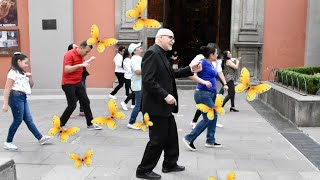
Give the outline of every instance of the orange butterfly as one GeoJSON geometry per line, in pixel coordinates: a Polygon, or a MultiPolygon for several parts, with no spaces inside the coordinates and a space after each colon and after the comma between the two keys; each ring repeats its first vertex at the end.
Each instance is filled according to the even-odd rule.
{"type": "Polygon", "coordinates": [[[147,126],[153,126],[153,122],[151,121],[150,120],[149,114],[147,113],[145,113],[143,118],[144,122],[142,123],[135,123],[132,125],[139,128],[143,131],[146,131],[147,130],[147,126]]]}
{"type": "Polygon", "coordinates": [[[114,120],[115,119],[117,119],[124,120],[126,116],[125,115],[123,112],[119,112],[118,109],[118,107],[115,101],[116,100],[110,99],[108,103],[108,106],[110,113],[111,111],[111,115],[107,117],[100,116],[93,119],[92,122],[92,123],[102,125],[107,124],[108,128],[114,130],[112,129],[116,129],[117,126],[114,120]]]}
{"type": "Polygon", "coordinates": [[[207,113],[207,116],[209,120],[213,120],[214,118],[214,111],[215,111],[221,115],[224,115],[225,113],[225,112],[222,106],[223,102],[223,95],[219,94],[216,97],[215,102],[215,106],[212,108],[211,108],[204,104],[198,104],[196,105],[197,109],[199,109],[201,112],[206,113],[207,113]]]}
{"type": "Polygon", "coordinates": [[[73,161],[74,159],[74,166],[79,169],[83,164],[87,164],[85,165],[90,166],[92,165],[92,161],[91,158],[93,154],[93,150],[91,149],[90,149],[84,154],[86,155],[82,158],[78,156],[78,155],[74,153],[70,153],[69,156],[73,161]]]}
{"type": "Polygon", "coordinates": [[[247,100],[249,101],[253,101],[256,97],[257,94],[260,94],[269,90],[272,87],[268,84],[262,83],[258,85],[250,85],[250,74],[248,70],[244,67],[241,71],[240,80],[241,83],[236,86],[235,88],[235,92],[240,93],[244,91],[245,90],[247,90],[247,100]]]}
{"type": "Polygon", "coordinates": [[[104,52],[105,48],[105,46],[111,46],[117,43],[118,41],[118,40],[114,38],[110,38],[101,40],[99,38],[99,30],[98,26],[94,24],[91,28],[91,38],[88,39],[87,42],[88,45],[92,45],[97,43],[97,51],[100,53],[104,52]]]}
{"type": "Polygon", "coordinates": [[[52,136],[56,136],[54,135],[59,134],[60,136],[61,143],[62,142],[66,142],[68,140],[69,136],[74,134],[78,132],[80,129],[77,127],[72,127],[66,130],[60,127],[60,118],[58,116],[54,116],[53,119],[53,124],[52,122],[53,127],[49,130],[48,135],[52,136]]]}
{"type": "Polygon", "coordinates": [[[158,21],[154,19],[150,19],[144,18],[141,17],[142,13],[146,7],[147,5],[147,0],[139,0],[139,1],[136,5],[135,9],[130,10],[126,11],[126,17],[131,18],[135,18],[137,19],[133,26],[133,28],[136,32],[137,31],[141,30],[144,26],[148,28],[160,28],[161,26],[161,25],[158,21]]]}

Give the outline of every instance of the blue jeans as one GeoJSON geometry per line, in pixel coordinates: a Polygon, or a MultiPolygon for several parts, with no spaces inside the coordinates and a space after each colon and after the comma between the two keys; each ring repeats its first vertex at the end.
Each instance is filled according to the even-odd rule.
{"type": "Polygon", "coordinates": [[[42,135],[38,130],[33,122],[33,120],[28,106],[26,94],[16,91],[11,91],[9,97],[9,105],[11,109],[13,117],[13,121],[9,129],[7,138],[7,142],[10,143],[13,141],[13,138],[18,128],[22,122],[22,120],[24,120],[28,128],[39,141],[42,137],[42,135]]]}
{"type": "Polygon", "coordinates": [[[134,91],[135,97],[135,106],[133,110],[132,111],[131,116],[129,122],[129,124],[134,124],[138,115],[140,111],[141,101],[142,95],[142,91],[134,91]]]}
{"type": "MultiPolygon", "coordinates": [[[[217,119],[217,114],[218,113],[214,112],[214,120],[209,120],[206,113],[202,113],[203,118],[191,132],[191,133],[185,136],[185,139],[190,142],[193,142],[207,127],[207,138],[206,143],[209,144],[214,144],[215,142],[215,134],[217,119]]],[[[210,107],[210,108],[214,107],[215,100],[216,96],[216,91],[211,91],[213,92],[208,91],[196,90],[194,96],[195,102],[198,104],[202,103],[210,107]]]]}

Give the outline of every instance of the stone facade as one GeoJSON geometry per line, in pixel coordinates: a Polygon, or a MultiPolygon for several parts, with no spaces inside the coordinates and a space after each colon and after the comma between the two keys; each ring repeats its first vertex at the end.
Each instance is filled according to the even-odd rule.
{"type": "MultiPolygon", "coordinates": [[[[251,73],[254,79],[260,79],[261,75],[261,63],[263,40],[263,30],[264,4],[264,0],[233,0],[232,3],[231,27],[230,42],[230,47],[233,54],[238,57],[242,56],[241,66],[247,67],[251,73]]],[[[145,51],[146,45],[149,37],[154,37],[158,29],[148,29],[144,28],[143,30],[137,32],[132,29],[134,19],[128,18],[125,16],[125,12],[130,9],[134,9],[136,2],[132,1],[120,0],[122,1],[116,1],[116,32],[118,32],[117,37],[119,40],[119,45],[123,45],[127,46],[132,42],[143,42],[144,46],[143,47],[145,51]]],[[[147,16],[147,8],[144,12],[143,16],[147,16]]]]}

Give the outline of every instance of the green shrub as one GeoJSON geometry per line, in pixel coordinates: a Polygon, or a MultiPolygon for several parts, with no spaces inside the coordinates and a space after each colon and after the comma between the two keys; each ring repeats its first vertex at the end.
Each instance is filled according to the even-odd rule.
{"type": "Polygon", "coordinates": [[[307,94],[311,94],[313,95],[317,93],[317,92],[320,88],[320,66],[315,66],[317,67],[301,67],[284,69],[280,69],[276,71],[276,76],[275,81],[283,84],[287,86],[291,86],[291,87],[300,91],[305,92],[305,90],[307,94]]]}

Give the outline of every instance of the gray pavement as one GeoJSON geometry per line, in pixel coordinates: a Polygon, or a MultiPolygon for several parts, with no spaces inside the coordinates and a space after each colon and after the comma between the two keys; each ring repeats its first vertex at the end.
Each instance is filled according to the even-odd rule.
{"type": "MultiPolygon", "coordinates": [[[[185,91],[179,90],[180,112],[175,115],[177,123],[180,143],[180,153],[179,164],[186,166],[186,171],[177,173],[161,173],[162,157],[154,171],[161,174],[164,180],[206,180],[209,176],[213,176],[220,180],[225,180],[228,172],[235,171],[238,180],[320,180],[320,172],[293,146],[247,103],[243,94],[236,94],[236,104],[240,111],[239,113],[229,112],[229,102],[225,108],[227,113],[223,116],[219,116],[219,121],[225,126],[216,130],[216,141],[224,146],[219,149],[204,147],[205,141],[205,134],[201,135],[195,142],[196,152],[189,151],[181,141],[182,137],[191,131],[189,124],[193,117],[195,110],[195,104],[193,98],[193,91],[185,91]]],[[[125,127],[129,120],[117,121],[118,129],[110,130],[105,125],[102,131],[87,131],[84,117],[79,117],[75,119],[70,119],[67,126],[78,126],[81,130],[75,135],[70,137],[67,143],[62,143],[56,138],[48,145],[41,146],[23,123],[20,127],[14,139],[14,143],[19,147],[18,151],[6,151],[0,147],[0,158],[13,158],[17,165],[17,175],[19,180],[55,180],[59,179],[66,180],[135,180],[135,169],[140,162],[148,139],[148,133],[136,130],[130,130],[125,127]],[[72,160],[68,156],[69,152],[74,152],[83,155],[88,148],[94,149],[93,162],[91,167],[84,166],[79,170],[74,168],[72,160]]],[[[52,117],[56,115],[60,116],[66,106],[66,101],[62,90],[34,90],[28,101],[35,123],[43,134],[47,133],[51,126],[52,117]]],[[[89,89],[88,93],[91,100],[91,105],[94,116],[107,115],[107,95],[112,89],[89,89]]],[[[4,142],[7,134],[8,128],[12,120],[11,112],[6,113],[0,112],[0,139],[4,142]]],[[[122,88],[117,95],[117,104],[125,99],[122,88]]],[[[124,112],[129,118],[131,110],[124,112]]],[[[4,98],[0,96],[1,106],[4,98]]],[[[316,131],[311,131],[320,136],[316,131]]],[[[77,107],[75,114],[79,112],[77,107]]],[[[142,119],[140,114],[138,120],[142,119]]]]}

